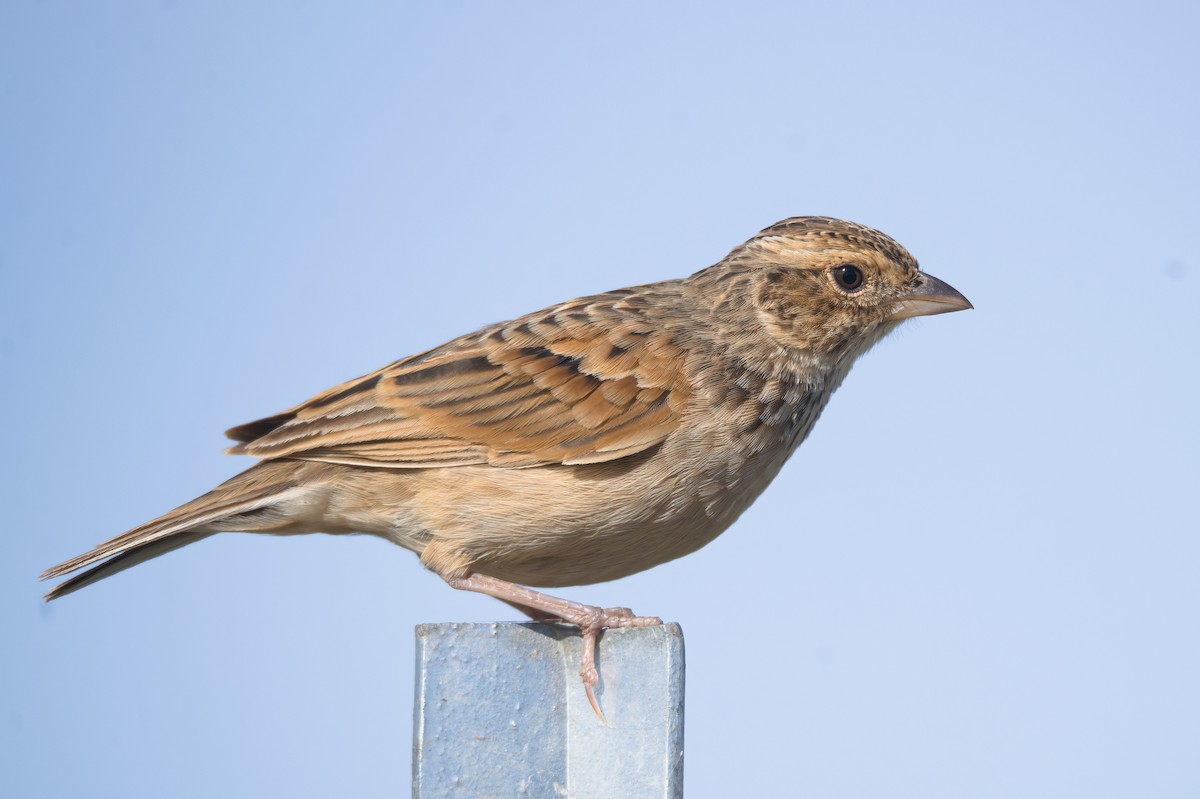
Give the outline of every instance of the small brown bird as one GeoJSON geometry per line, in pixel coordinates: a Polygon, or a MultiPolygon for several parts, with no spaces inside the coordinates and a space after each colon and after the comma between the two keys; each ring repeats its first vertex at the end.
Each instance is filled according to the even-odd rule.
{"type": "Polygon", "coordinates": [[[230,429],[231,452],[264,460],[189,503],[44,572],[43,580],[93,567],[55,587],[46,598],[55,599],[139,563],[220,532],[375,534],[410,550],[454,588],[480,592],[510,603],[534,618],[563,620],[583,629],[582,677],[595,712],[595,646],[603,628],[660,625],[658,619],[564,600],[526,588],[580,585],[620,578],[693,552],[723,532],[760,494],[808,433],[855,360],[906,318],[972,308],[958,291],[919,270],[914,258],[886,234],[852,223],[824,217],[798,217],[770,226],[716,264],[691,276],[575,299],[468,335],[330,389],[283,413],[230,429]]]}

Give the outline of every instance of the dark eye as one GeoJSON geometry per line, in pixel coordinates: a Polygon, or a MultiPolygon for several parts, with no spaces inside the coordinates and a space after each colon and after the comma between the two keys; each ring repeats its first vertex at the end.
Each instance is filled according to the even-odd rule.
{"type": "Polygon", "coordinates": [[[862,286],[864,281],[864,276],[862,270],[857,266],[850,264],[843,264],[833,268],[832,273],[834,279],[838,286],[847,291],[852,291],[856,290],[862,286]]]}

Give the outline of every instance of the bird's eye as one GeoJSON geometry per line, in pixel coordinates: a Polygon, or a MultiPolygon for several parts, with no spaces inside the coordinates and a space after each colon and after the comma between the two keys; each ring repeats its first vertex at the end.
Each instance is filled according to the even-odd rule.
{"type": "Polygon", "coordinates": [[[843,264],[833,268],[832,273],[834,279],[838,286],[844,290],[849,291],[854,291],[858,289],[863,285],[864,277],[862,270],[857,266],[850,264],[843,264]]]}

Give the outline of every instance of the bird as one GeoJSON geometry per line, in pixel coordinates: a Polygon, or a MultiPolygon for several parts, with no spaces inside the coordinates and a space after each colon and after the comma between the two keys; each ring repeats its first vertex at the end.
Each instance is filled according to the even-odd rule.
{"type": "Polygon", "coordinates": [[[603,629],[660,625],[660,618],[578,603],[536,590],[611,581],[695,552],[726,530],[769,484],[809,433],[856,359],[907,319],[973,308],[959,291],[922,270],[909,252],[884,233],[856,223],[822,216],[799,216],[767,227],[714,264],[691,275],[582,297],[483,328],[325,391],[283,412],[227,430],[231,454],[254,456],[260,461],[209,492],[41,574],[48,580],[84,570],[53,588],[45,599],[54,600],[145,561],[221,532],[372,534],[409,550],[453,588],[490,595],[537,619],[577,625],[582,630],[581,677],[589,702],[603,722],[595,694],[597,644],[603,629]]]}

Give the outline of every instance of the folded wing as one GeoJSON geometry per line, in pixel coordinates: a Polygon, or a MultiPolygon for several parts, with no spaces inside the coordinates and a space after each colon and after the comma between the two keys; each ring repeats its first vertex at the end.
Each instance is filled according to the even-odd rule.
{"type": "Polygon", "coordinates": [[[226,435],[241,442],[228,451],[266,458],[287,457],[380,467],[409,468],[487,464],[509,467],[597,463],[631,455],[659,444],[676,428],[690,395],[681,378],[681,354],[663,331],[635,310],[637,302],[629,289],[569,303],[485,329],[331,389],[286,412],[229,430],[226,435]]]}

